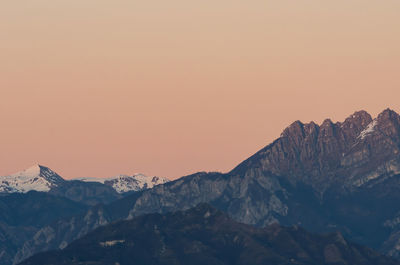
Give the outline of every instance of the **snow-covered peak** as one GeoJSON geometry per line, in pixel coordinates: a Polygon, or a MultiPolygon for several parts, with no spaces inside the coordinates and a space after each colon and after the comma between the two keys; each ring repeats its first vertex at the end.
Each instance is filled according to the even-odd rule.
{"type": "Polygon", "coordinates": [[[32,177],[39,176],[41,171],[41,166],[38,164],[36,164],[22,171],[20,171],[9,176],[20,177],[32,177]]]}
{"type": "MultiPolygon", "coordinates": [[[[45,192],[50,191],[51,188],[61,185],[67,182],[67,180],[65,180],[55,172],[49,168],[38,164],[36,164],[28,168],[8,176],[0,176],[0,193],[12,193],[16,192],[21,193],[25,193],[31,191],[31,190],[45,192]]],[[[87,182],[98,182],[111,187],[119,193],[123,193],[133,191],[139,191],[145,189],[151,188],[157,185],[165,183],[169,181],[168,179],[159,177],[149,177],[142,174],[135,174],[131,176],[127,175],[120,175],[109,178],[81,178],[76,180],[87,182]]]]}
{"type": "Polygon", "coordinates": [[[39,191],[49,191],[52,187],[57,186],[65,181],[62,177],[47,167],[36,164],[22,171],[13,174],[8,176],[4,176],[0,177],[0,192],[20,192],[24,193],[32,190],[39,191]]]}
{"type": "Polygon", "coordinates": [[[377,120],[375,119],[370,123],[368,124],[366,128],[362,131],[361,132],[359,136],[357,137],[363,139],[368,135],[373,133],[375,129],[375,127],[377,124],[377,120]]]}
{"type": "Polygon", "coordinates": [[[108,178],[82,178],[78,180],[89,182],[99,182],[112,187],[119,193],[123,193],[133,191],[138,191],[151,188],[157,185],[169,182],[168,178],[156,177],[149,177],[145,175],[141,174],[135,174],[131,176],[127,175],[119,175],[114,177],[108,178]]]}

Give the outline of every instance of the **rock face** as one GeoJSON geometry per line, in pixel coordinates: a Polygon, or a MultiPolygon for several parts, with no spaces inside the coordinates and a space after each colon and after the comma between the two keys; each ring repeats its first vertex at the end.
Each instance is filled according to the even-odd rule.
{"type": "Polygon", "coordinates": [[[97,229],[80,239],[75,241],[63,250],[46,252],[36,255],[22,263],[20,265],[40,264],[44,265],[79,264],[151,264],[155,265],[168,264],[191,264],[230,265],[265,264],[284,265],[288,264],[311,265],[331,264],[356,265],[394,265],[400,263],[389,258],[380,255],[370,249],[353,244],[344,239],[340,232],[322,236],[313,235],[298,227],[289,228],[273,225],[263,229],[253,227],[235,222],[225,214],[206,204],[201,204],[194,208],[184,212],[169,213],[165,215],[155,214],[141,216],[128,221],[122,221],[97,229]]]}
{"type": "Polygon", "coordinates": [[[302,182],[308,184],[321,193],[334,185],[344,189],[353,189],[360,186],[376,177],[386,174],[393,175],[399,173],[399,147],[400,137],[399,132],[400,119],[398,114],[388,109],[381,113],[376,119],[372,120],[371,116],[364,111],[356,112],[342,123],[333,123],[329,120],[325,120],[321,126],[312,123],[304,124],[298,121],[289,126],[275,142],[260,151],[233,170],[231,174],[245,174],[253,170],[260,172],[270,172],[279,176],[285,176],[291,183],[302,182]]]}
{"type": "Polygon", "coordinates": [[[61,247],[101,224],[125,218],[129,218],[148,213],[161,213],[192,208],[201,202],[206,202],[227,213],[236,221],[262,227],[275,223],[286,225],[299,225],[314,232],[341,231],[346,238],[390,254],[396,257],[400,256],[400,205],[396,202],[400,201],[400,116],[389,108],[373,119],[366,111],[356,112],[343,122],[334,123],[326,119],[320,126],[314,123],[304,124],[298,121],[286,128],[280,137],[226,174],[218,173],[198,173],[139,192],[103,207],[91,210],[90,214],[59,221],[58,223],[43,228],[43,232],[54,231],[52,235],[46,238],[46,245],[32,241],[25,242],[23,251],[18,252],[18,262],[40,251],[61,247]]]}

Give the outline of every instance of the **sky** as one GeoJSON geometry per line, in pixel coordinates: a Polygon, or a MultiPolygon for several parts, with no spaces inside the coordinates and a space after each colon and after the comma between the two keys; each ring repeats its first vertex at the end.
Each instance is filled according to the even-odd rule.
{"type": "Polygon", "coordinates": [[[126,0],[43,0],[27,1],[1,0],[0,6],[0,175],[10,174],[38,163],[48,166],[67,179],[81,177],[108,177],[120,174],[144,173],[173,179],[199,171],[227,171],[278,137],[283,129],[296,120],[322,122],[326,117],[340,122],[354,112],[363,109],[375,116],[386,107],[400,112],[400,0],[338,0],[332,1],[310,0],[205,0],[201,1],[165,0],[130,1],[126,0]]]}

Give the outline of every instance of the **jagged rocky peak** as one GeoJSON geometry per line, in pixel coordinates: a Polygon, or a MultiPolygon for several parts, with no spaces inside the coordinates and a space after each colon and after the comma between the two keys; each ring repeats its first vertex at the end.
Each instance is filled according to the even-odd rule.
{"type": "Polygon", "coordinates": [[[293,123],[282,132],[281,137],[285,142],[285,146],[299,147],[303,145],[304,145],[305,142],[314,141],[318,138],[317,137],[320,131],[320,126],[313,122],[307,123],[303,123],[300,121],[296,121],[293,123]]]}
{"type": "Polygon", "coordinates": [[[376,135],[374,136],[380,135],[380,137],[374,139],[378,140],[383,137],[392,137],[394,140],[400,136],[400,116],[394,111],[390,109],[387,109],[382,112],[374,119],[369,121],[369,122],[365,127],[365,122],[362,130],[359,134],[357,138],[362,140],[369,136],[376,135]]]}
{"type": "Polygon", "coordinates": [[[342,137],[341,141],[343,142],[344,146],[350,146],[354,144],[358,139],[358,138],[363,130],[365,130],[368,125],[372,122],[372,118],[370,114],[367,112],[363,110],[354,113],[348,117],[346,118],[344,122],[340,123],[339,129],[341,133],[342,137]]]}
{"type": "Polygon", "coordinates": [[[386,109],[377,116],[378,120],[399,120],[399,114],[393,110],[389,108],[386,109]]]}
{"type": "Polygon", "coordinates": [[[344,141],[344,145],[353,143],[359,139],[364,137],[372,132],[376,126],[383,129],[383,133],[386,129],[389,134],[400,132],[400,116],[394,111],[390,109],[387,109],[380,113],[377,118],[373,119],[369,113],[363,110],[354,113],[346,118],[344,122],[338,122],[334,123],[331,119],[326,119],[319,125],[313,122],[308,123],[304,123],[298,120],[294,122],[290,125],[282,132],[281,137],[291,138],[296,144],[300,144],[302,140],[303,140],[309,136],[317,134],[319,138],[336,136],[340,141],[344,141]]]}
{"type": "Polygon", "coordinates": [[[328,128],[334,126],[334,124],[331,119],[327,118],[329,119],[325,119],[322,123],[320,127],[323,128],[321,127],[328,128]]]}
{"type": "Polygon", "coordinates": [[[335,132],[335,124],[330,120],[332,119],[325,119],[321,125],[320,128],[320,137],[330,137],[334,136],[335,132]]]}
{"type": "Polygon", "coordinates": [[[334,123],[330,118],[326,119],[319,125],[313,122],[307,123],[302,123],[301,121],[297,121],[293,123],[283,131],[281,137],[300,137],[304,138],[309,135],[318,134],[320,138],[327,137],[331,137],[335,135],[339,135],[341,130],[347,139],[354,139],[373,121],[371,116],[367,111],[362,110],[356,112],[345,119],[344,123],[338,122],[334,123]]]}
{"type": "Polygon", "coordinates": [[[376,125],[382,133],[383,133],[389,136],[399,136],[400,128],[400,116],[394,111],[390,109],[387,109],[380,113],[376,119],[377,123],[376,125]]]}
{"type": "Polygon", "coordinates": [[[324,120],[322,124],[318,125],[313,122],[305,124],[299,121],[293,123],[282,132],[281,137],[238,166],[236,172],[247,172],[256,168],[263,171],[268,171],[278,175],[287,176],[295,181],[299,180],[318,186],[325,186],[339,179],[353,176],[360,166],[367,165],[369,171],[379,170],[384,160],[398,159],[400,140],[400,116],[395,112],[388,109],[379,114],[377,118],[373,119],[370,114],[365,111],[358,111],[351,115],[343,122],[333,122],[329,119],[324,120]]]}
{"type": "Polygon", "coordinates": [[[304,129],[304,125],[301,121],[297,120],[290,125],[283,131],[281,136],[284,137],[286,137],[292,135],[303,135],[304,132],[303,127],[304,129]]]}
{"type": "Polygon", "coordinates": [[[320,125],[318,125],[312,121],[310,123],[304,124],[304,132],[307,134],[311,134],[318,133],[320,127],[318,126],[320,125]]]}
{"type": "Polygon", "coordinates": [[[361,130],[367,126],[368,124],[372,122],[372,118],[370,114],[367,112],[363,110],[359,111],[358,111],[346,118],[341,127],[346,129],[350,129],[361,130]]]}

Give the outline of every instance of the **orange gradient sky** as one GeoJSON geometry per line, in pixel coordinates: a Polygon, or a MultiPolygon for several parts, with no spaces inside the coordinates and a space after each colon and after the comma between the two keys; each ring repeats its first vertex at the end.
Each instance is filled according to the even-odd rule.
{"type": "Polygon", "coordinates": [[[107,177],[122,173],[131,174],[137,172],[174,178],[198,171],[227,171],[280,135],[281,131],[294,120],[321,122],[327,116],[338,122],[357,110],[365,109],[375,116],[387,106],[400,112],[400,0],[338,0],[332,1],[310,0],[205,0],[201,1],[165,0],[132,1],[124,0],[44,0],[26,1],[4,0],[0,5],[0,175],[5,175],[25,168],[37,162],[50,167],[66,178],[81,177],[107,177]]]}

